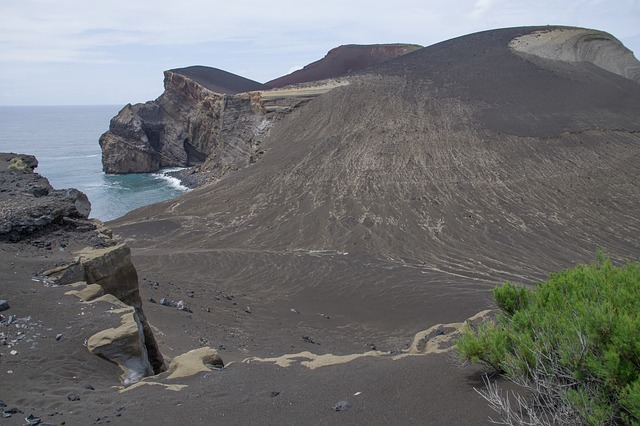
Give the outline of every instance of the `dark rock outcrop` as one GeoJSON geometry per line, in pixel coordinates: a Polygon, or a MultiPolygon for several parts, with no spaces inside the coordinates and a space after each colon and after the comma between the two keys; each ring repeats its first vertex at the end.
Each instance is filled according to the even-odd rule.
{"type": "Polygon", "coordinates": [[[92,223],[87,220],[91,209],[90,203],[85,194],[75,189],[55,190],[49,183],[47,179],[32,171],[37,167],[37,161],[34,156],[0,152],[0,238],[12,240],[19,240],[24,236],[52,225],[59,226],[78,226],[93,227],[92,223]]]}
{"type": "Polygon", "coordinates": [[[152,172],[164,167],[183,167],[201,165],[211,155],[217,156],[222,167],[238,161],[247,164],[262,136],[268,129],[268,120],[257,95],[250,94],[236,95],[234,91],[242,88],[253,89],[263,87],[257,83],[244,85],[230,84],[233,90],[224,88],[224,82],[216,82],[215,77],[220,75],[221,70],[198,68],[196,74],[194,69],[165,71],[165,91],[158,99],[143,104],[127,105],[111,120],[110,129],[101,138],[103,170],[108,173],[125,173],[152,172]],[[212,74],[207,76],[206,69],[212,74]]]}

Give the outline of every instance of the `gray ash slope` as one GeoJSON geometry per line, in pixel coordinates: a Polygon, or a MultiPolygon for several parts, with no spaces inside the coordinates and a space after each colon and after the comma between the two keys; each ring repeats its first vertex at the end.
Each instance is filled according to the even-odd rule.
{"type": "Polygon", "coordinates": [[[427,269],[492,281],[508,278],[526,281],[542,277],[549,271],[591,258],[599,246],[619,257],[637,257],[640,247],[637,237],[640,223],[636,210],[640,200],[637,183],[640,148],[640,84],[586,62],[564,62],[519,56],[509,45],[514,38],[537,31],[586,30],[547,27],[498,30],[466,36],[413,52],[373,69],[345,87],[334,89],[282,120],[265,143],[267,154],[260,162],[176,200],[138,210],[113,224],[122,231],[141,221],[171,223],[168,233],[150,238],[145,244],[185,247],[245,248],[255,250],[328,250],[357,253],[414,264],[427,269]]]}

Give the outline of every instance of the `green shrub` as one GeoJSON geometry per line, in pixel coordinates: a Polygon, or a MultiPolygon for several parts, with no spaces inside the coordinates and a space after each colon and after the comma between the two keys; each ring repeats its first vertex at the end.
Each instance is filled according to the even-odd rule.
{"type": "MultiPolygon", "coordinates": [[[[555,274],[532,290],[507,283],[493,290],[493,297],[500,311],[494,322],[487,322],[474,327],[466,326],[455,345],[461,360],[484,363],[529,391],[524,417],[531,419],[537,416],[551,423],[606,424],[615,423],[640,424],[640,265],[632,263],[619,267],[613,265],[608,257],[598,254],[598,263],[583,265],[555,274]]],[[[484,397],[498,405],[495,395],[488,395],[485,391],[484,397]]],[[[510,414],[502,412],[504,420],[510,414]]],[[[528,423],[522,417],[520,423],[528,423]]]]}

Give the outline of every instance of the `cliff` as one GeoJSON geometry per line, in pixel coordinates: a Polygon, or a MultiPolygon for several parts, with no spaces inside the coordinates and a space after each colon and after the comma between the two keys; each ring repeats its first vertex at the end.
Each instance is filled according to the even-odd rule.
{"type": "Polygon", "coordinates": [[[90,223],[87,219],[91,209],[90,202],[84,193],[74,189],[55,190],[49,183],[47,179],[32,171],[38,166],[37,160],[34,156],[9,153],[0,153],[0,218],[0,239],[18,240],[25,236],[50,226],[65,227],[63,226],[86,227],[90,223]]]}
{"type": "Polygon", "coordinates": [[[336,77],[380,63],[419,48],[413,45],[375,45],[371,46],[345,46],[332,50],[326,58],[269,84],[264,85],[218,69],[200,66],[165,71],[163,94],[155,100],[143,104],[127,105],[111,121],[109,130],[100,137],[103,170],[108,173],[129,173],[152,172],[165,167],[205,166],[179,175],[186,183],[195,186],[205,181],[214,180],[230,171],[242,168],[254,162],[264,154],[261,144],[276,121],[310,99],[336,85],[336,77]],[[280,91],[269,91],[269,87],[276,87],[307,81],[306,86],[280,91]],[[309,89],[309,86],[320,86],[319,90],[309,89]]]}

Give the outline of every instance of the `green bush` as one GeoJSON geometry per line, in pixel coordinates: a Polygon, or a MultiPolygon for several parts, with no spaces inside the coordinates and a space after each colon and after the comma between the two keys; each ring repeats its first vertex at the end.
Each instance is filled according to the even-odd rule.
{"type": "MultiPolygon", "coordinates": [[[[619,267],[613,265],[609,258],[599,254],[597,263],[581,266],[551,275],[550,279],[530,289],[507,283],[494,289],[493,296],[499,310],[495,320],[475,326],[467,325],[455,344],[461,360],[484,363],[529,391],[525,410],[527,418],[537,417],[547,419],[547,423],[609,424],[613,423],[640,424],[640,265],[632,263],[619,267]]],[[[510,415],[503,412],[503,419],[510,415]]]]}

